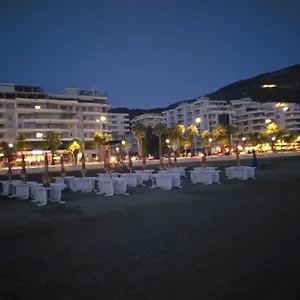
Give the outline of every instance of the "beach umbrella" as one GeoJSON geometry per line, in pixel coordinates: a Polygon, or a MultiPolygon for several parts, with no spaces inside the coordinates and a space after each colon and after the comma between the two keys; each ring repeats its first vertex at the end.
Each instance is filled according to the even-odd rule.
{"type": "Polygon", "coordinates": [[[129,154],[129,162],[128,166],[130,171],[131,174],[132,172],[133,165],[132,161],[131,154],[129,154]]]}
{"type": "Polygon", "coordinates": [[[44,169],[45,167],[44,174],[42,180],[42,181],[46,187],[49,184],[51,179],[49,175],[49,161],[47,153],[45,153],[44,160],[44,169]]]}
{"type": "Polygon", "coordinates": [[[168,165],[170,168],[172,163],[171,160],[171,152],[169,149],[168,154],[168,165]]]}
{"type": "Polygon", "coordinates": [[[8,170],[6,174],[8,176],[9,180],[10,181],[11,181],[12,175],[12,164],[10,161],[8,164],[8,170]]]}
{"type": "Polygon", "coordinates": [[[237,165],[240,166],[240,152],[238,148],[236,148],[236,157],[237,165]]]}
{"type": "Polygon", "coordinates": [[[206,168],[206,154],[204,153],[201,160],[201,166],[204,168],[206,168]]]}
{"type": "Polygon", "coordinates": [[[146,164],[146,156],[145,155],[143,156],[142,165],[144,170],[145,170],[146,164]]]}
{"type": "Polygon", "coordinates": [[[22,167],[20,176],[22,179],[24,183],[26,180],[27,175],[26,168],[25,156],[26,155],[22,154],[22,164],[21,162],[22,167]]]}
{"type": "Polygon", "coordinates": [[[85,156],[83,152],[82,154],[82,158],[81,161],[82,159],[82,164],[81,168],[82,176],[84,177],[87,171],[85,164],[85,156]]]}
{"type": "Polygon", "coordinates": [[[110,161],[109,154],[109,150],[105,149],[104,165],[104,168],[107,174],[111,173],[110,172],[110,161]]]}
{"type": "Polygon", "coordinates": [[[64,167],[64,163],[63,156],[60,157],[61,168],[61,172],[60,173],[62,177],[65,177],[66,176],[66,172],[64,167]]]}
{"type": "Polygon", "coordinates": [[[256,162],[257,160],[256,153],[255,149],[252,150],[253,158],[253,162],[256,162]]]}

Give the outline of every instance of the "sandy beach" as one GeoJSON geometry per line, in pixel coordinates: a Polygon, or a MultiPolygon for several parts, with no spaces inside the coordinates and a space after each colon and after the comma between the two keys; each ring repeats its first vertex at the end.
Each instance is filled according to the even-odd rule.
{"type": "MultiPolygon", "coordinates": [[[[199,184],[193,185],[188,178],[184,180],[182,189],[163,191],[146,187],[130,188],[128,196],[103,197],[93,193],[85,194],[64,192],[63,199],[67,205],[49,205],[41,209],[30,202],[0,198],[0,259],[0,299],[17,299],[26,298],[39,299],[229,299],[298,299],[300,295],[298,280],[300,273],[299,243],[300,207],[297,191],[300,172],[300,157],[287,157],[263,160],[263,169],[256,172],[256,180],[239,181],[235,180],[226,180],[223,168],[236,162],[226,161],[215,163],[221,170],[221,185],[206,186],[199,184]]],[[[32,175],[31,179],[35,179],[40,175],[32,175]]]]}

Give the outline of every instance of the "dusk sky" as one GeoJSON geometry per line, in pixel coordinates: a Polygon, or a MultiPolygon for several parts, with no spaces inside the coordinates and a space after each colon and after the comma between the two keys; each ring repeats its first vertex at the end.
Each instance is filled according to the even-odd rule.
{"type": "Polygon", "coordinates": [[[48,1],[30,0],[2,0],[0,4],[0,31],[1,35],[0,50],[0,80],[19,84],[40,85],[48,92],[58,92],[68,85],[88,89],[94,88],[108,93],[113,107],[122,106],[143,108],[162,107],[177,101],[193,98],[213,91],[232,82],[266,72],[289,66],[300,62],[300,0],[275,1],[259,0],[246,1],[240,0],[212,0],[208,1],[196,0],[127,0],[87,1],[55,0],[48,1]]]}

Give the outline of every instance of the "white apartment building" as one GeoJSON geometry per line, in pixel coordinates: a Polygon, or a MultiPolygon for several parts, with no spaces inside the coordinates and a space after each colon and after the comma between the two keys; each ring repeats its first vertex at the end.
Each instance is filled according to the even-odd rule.
{"type": "Polygon", "coordinates": [[[114,139],[119,139],[124,138],[130,133],[129,114],[125,113],[108,113],[108,129],[109,131],[112,135],[114,139]]]}
{"type": "Polygon", "coordinates": [[[267,125],[271,123],[274,123],[278,125],[283,126],[289,131],[300,131],[300,105],[293,103],[275,103],[271,102],[263,103],[256,102],[249,98],[244,98],[237,100],[232,100],[230,104],[232,108],[235,112],[235,118],[233,121],[237,126],[238,134],[246,134],[250,132],[260,132],[264,131],[267,125]]]}
{"type": "Polygon", "coordinates": [[[159,114],[143,114],[141,115],[140,115],[131,120],[131,125],[132,127],[136,125],[138,123],[142,124],[146,127],[151,127],[153,128],[156,124],[160,123],[165,124],[165,118],[163,115],[159,114]]]}
{"type": "Polygon", "coordinates": [[[234,117],[234,112],[226,101],[219,101],[211,100],[206,97],[201,97],[194,100],[196,101],[183,102],[179,104],[176,108],[169,110],[163,112],[166,122],[168,129],[176,124],[181,124],[186,127],[192,124],[198,127],[199,133],[201,133],[206,130],[212,132],[215,127],[219,125],[231,124],[234,117]]]}
{"type": "MultiPolygon", "coordinates": [[[[47,136],[47,132],[52,130],[61,133],[61,141],[69,141],[76,137],[83,141],[88,141],[93,140],[95,131],[110,132],[109,124],[113,119],[108,112],[111,107],[108,101],[107,95],[101,94],[94,90],[90,91],[83,90],[76,88],[67,88],[59,94],[45,93],[42,88],[33,86],[22,86],[0,82],[0,140],[11,141],[15,139],[18,131],[24,133],[28,141],[38,141],[47,136]]],[[[118,127],[120,131],[126,131],[122,127],[118,127]]]]}

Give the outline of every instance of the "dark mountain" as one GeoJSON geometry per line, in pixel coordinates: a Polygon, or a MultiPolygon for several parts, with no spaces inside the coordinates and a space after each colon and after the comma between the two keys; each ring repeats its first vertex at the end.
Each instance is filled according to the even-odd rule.
{"type": "MultiPolygon", "coordinates": [[[[264,73],[249,79],[238,81],[222,88],[206,96],[213,100],[225,100],[229,101],[234,99],[238,99],[244,97],[249,97],[258,102],[291,102],[300,103],[300,63],[283,69],[268,73],[264,73]],[[268,87],[263,87],[267,85],[268,87]]],[[[159,113],[165,110],[175,108],[180,102],[192,102],[196,100],[196,99],[185,100],[172,104],[165,108],[143,109],[128,109],[123,107],[112,109],[111,112],[125,113],[129,113],[130,119],[141,114],[148,113],[159,113]]]]}

